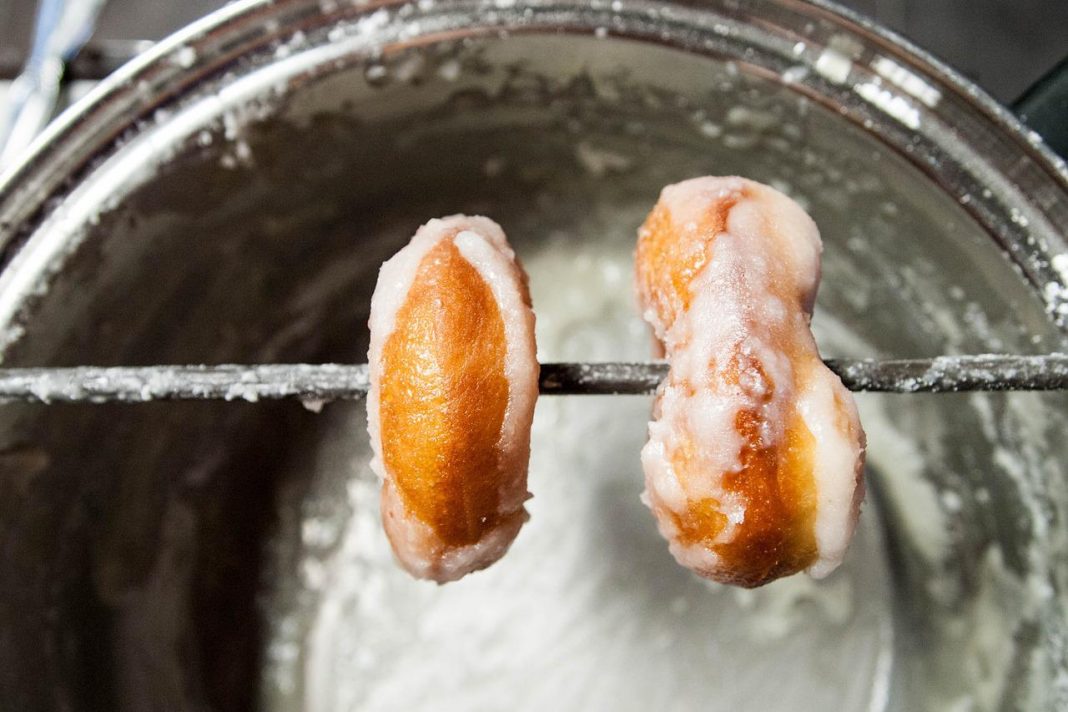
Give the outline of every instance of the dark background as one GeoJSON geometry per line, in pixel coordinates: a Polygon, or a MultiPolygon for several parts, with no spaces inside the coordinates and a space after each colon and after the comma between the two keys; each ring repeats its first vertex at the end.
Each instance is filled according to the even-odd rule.
{"type": "MultiPolygon", "coordinates": [[[[1035,80],[1068,54],[1068,0],[838,0],[843,4],[871,17],[902,34],[955,67],[985,88],[1002,102],[1009,103],[1035,80]]],[[[224,4],[219,0],[110,0],[103,12],[96,37],[100,39],[158,39],[194,19],[224,4]]],[[[17,64],[25,52],[31,30],[36,0],[0,0],[0,64],[17,64]]]]}

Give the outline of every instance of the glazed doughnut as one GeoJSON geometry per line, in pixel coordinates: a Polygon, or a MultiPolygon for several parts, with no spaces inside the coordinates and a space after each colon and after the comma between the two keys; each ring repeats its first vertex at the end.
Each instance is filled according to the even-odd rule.
{"type": "Polygon", "coordinates": [[[535,353],[534,320],[526,277],[500,227],[488,218],[459,216],[432,220],[418,230],[410,243],[382,266],[371,304],[370,319],[368,422],[374,456],[371,467],[382,477],[381,516],[396,559],[414,576],[444,583],[491,565],[506,552],[524,522],[531,425],[538,388],[539,368],[535,353]]]}
{"type": "Polygon", "coordinates": [[[645,499],[678,562],[706,578],[751,588],[803,570],[819,578],[837,568],[852,536],[864,491],[862,476],[864,436],[852,396],[822,362],[809,326],[820,273],[821,242],[815,223],[794,201],[768,186],[737,177],[702,177],[666,187],[640,230],[636,256],[636,280],[640,307],[669,363],[669,375],[657,392],[648,440],[641,453],[646,482],[645,499]]]}

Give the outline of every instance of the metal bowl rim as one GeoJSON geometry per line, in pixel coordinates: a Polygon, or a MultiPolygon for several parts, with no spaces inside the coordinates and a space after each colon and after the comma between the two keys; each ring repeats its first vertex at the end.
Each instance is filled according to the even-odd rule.
{"type": "MultiPolygon", "coordinates": [[[[236,0],[167,37],[112,74],[60,116],[41,134],[17,163],[0,176],[0,271],[6,270],[24,242],[85,173],[90,173],[93,160],[114,146],[124,131],[134,130],[150,110],[194,88],[205,73],[199,54],[191,64],[182,53],[207,42],[238,48],[231,60],[242,57],[294,31],[295,19],[323,19],[337,3],[312,0],[236,0]]],[[[1068,166],[1011,112],[955,70],[891,30],[829,0],[766,0],[768,7],[778,6],[833,23],[835,29],[858,36],[907,60],[911,71],[949,91],[975,111],[988,130],[1011,143],[1034,161],[1054,205],[1068,207],[1068,166]]],[[[1060,325],[1068,331],[1068,276],[1053,268],[1053,255],[1068,251],[1063,233],[1057,246],[1038,241],[1024,243],[1017,235],[995,236],[1016,266],[1023,269],[1056,321],[1061,309],[1060,325]]],[[[718,5],[691,4],[688,0],[627,0],[627,5],[714,15],[718,5]]],[[[408,4],[403,0],[381,0],[348,7],[349,16],[364,16],[385,8],[398,8],[408,4]]],[[[578,11],[604,2],[586,5],[583,0],[534,0],[525,6],[578,11]]],[[[458,13],[469,7],[481,7],[485,0],[439,0],[458,13]]],[[[577,22],[563,30],[593,34],[597,27],[577,22]]],[[[738,7],[737,0],[720,0],[724,8],[738,7]]]]}

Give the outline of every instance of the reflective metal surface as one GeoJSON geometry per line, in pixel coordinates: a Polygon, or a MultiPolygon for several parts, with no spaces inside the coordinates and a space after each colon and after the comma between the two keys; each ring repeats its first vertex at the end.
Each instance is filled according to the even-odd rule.
{"type": "MultiPolygon", "coordinates": [[[[816,330],[826,355],[849,357],[1063,349],[1066,170],[988,98],[890,36],[826,7],[789,2],[431,3],[356,6],[293,1],[231,5],[129,65],[52,130],[0,189],[0,233],[5,241],[0,308],[5,365],[52,365],[365,360],[367,303],[378,265],[428,216],[461,211],[487,213],[504,224],[531,274],[542,360],[644,360],[649,343],[629,298],[634,231],[662,184],[702,173],[739,173],[776,185],[803,202],[823,229],[826,251],[816,330]]],[[[544,400],[537,409],[531,470],[532,522],[500,566],[444,589],[411,581],[394,568],[379,530],[360,405],[208,404],[0,409],[0,685],[20,709],[548,709],[1057,709],[1065,704],[1066,469],[1064,399],[1057,395],[863,396],[873,494],[857,542],[840,574],[821,584],[795,578],[751,594],[706,585],[674,566],[638,498],[638,458],[649,406],[644,399],[544,400]]]]}
{"type": "MultiPolygon", "coordinates": [[[[942,0],[935,6],[926,0],[846,0],[841,4],[899,33],[921,47],[927,48],[1004,103],[1011,102],[1068,53],[1068,39],[1062,29],[1068,25],[1068,6],[1060,0],[942,0]]],[[[97,32],[88,48],[90,56],[82,56],[69,71],[76,79],[102,78],[117,65],[110,64],[121,44],[136,40],[155,41],[226,4],[223,0],[184,0],[181,4],[157,0],[111,0],[104,12],[97,32]]],[[[0,79],[16,76],[28,49],[35,0],[0,0],[0,14],[6,21],[0,28],[0,79]]]]}

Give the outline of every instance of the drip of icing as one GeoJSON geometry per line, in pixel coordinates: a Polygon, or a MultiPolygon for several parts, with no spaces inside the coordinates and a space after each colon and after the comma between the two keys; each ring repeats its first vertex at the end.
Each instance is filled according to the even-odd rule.
{"type": "Polygon", "coordinates": [[[648,500],[658,516],[658,523],[679,563],[711,577],[752,586],[806,567],[815,576],[826,575],[840,563],[855,524],[862,488],[859,484],[863,439],[852,401],[836,377],[823,367],[808,325],[819,273],[820,239],[813,221],[792,201],[772,189],[738,178],[703,178],[667,187],[641,235],[638,251],[639,290],[671,363],[670,374],[658,397],[648,444],[641,457],[647,474],[648,500]]]}

